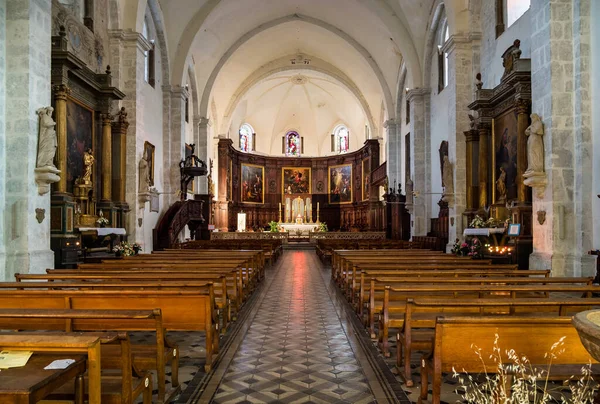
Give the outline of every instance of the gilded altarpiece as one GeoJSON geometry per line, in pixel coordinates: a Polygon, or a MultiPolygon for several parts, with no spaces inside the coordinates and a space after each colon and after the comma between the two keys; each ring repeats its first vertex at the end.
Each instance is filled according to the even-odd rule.
{"type": "Polygon", "coordinates": [[[523,174],[527,168],[527,138],[525,132],[530,122],[529,118],[531,107],[531,59],[521,59],[520,41],[516,40],[513,45],[503,53],[504,74],[499,85],[492,89],[485,89],[478,77],[477,84],[476,100],[468,107],[476,113],[471,118],[471,129],[465,132],[467,151],[467,206],[464,219],[468,224],[476,214],[485,218],[489,215],[500,221],[508,219],[513,223],[521,224],[521,235],[512,239],[515,249],[513,260],[522,269],[528,268],[529,256],[532,250],[532,208],[531,189],[524,184],[523,174]]]}

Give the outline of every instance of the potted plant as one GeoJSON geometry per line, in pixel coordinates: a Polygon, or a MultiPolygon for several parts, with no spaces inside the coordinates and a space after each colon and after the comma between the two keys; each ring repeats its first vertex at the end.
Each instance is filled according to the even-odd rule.
{"type": "Polygon", "coordinates": [[[272,221],[268,223],[270,228],[270,232],[279,232],[279,226],[277,222],[273,221],[272,221]]]}

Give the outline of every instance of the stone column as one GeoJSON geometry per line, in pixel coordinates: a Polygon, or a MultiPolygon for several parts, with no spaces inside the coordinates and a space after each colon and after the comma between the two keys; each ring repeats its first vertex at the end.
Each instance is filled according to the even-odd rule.
{"type": "MultiPolygon", "coordinates": [[[[54,87],[55,107],[55,115],[57,142],[56,163],[58,169],[63,173],[67,173],[67,97],[71,90],[65,85],[59,85],[54,87]]],[[[61,194],[67,193],[67,175],[61,175],[60,180],[56,185],[56,191],[61,194]]]]}
{"type": "Polygon", "coordinates": [[[386,146],[387,175],[391,186],[396,179],[400,183],[402,183],[403,178],[400,178],[400,165],[403,160],[400,151],[397,131],[398,125],[395,120],[389,120],[383,123],[386,130],[387,141],[386,146]]]}
{"type": "MultiPolygon", "coordinates": [[[[6,96],[5,91],[0,91],[0,229],[0,281],[3,277],[2,268],[5,268],[5,237],[4,233],[5,213],[5,200],[3,196],[6,192],[6,162],[5,131],[6,127],[5,123],[6,117],[6,96]]],[[[6,1],[0,1],[0,88],[6,88],[6,1]]]]}
{"type": "MultiPolygon", "coordinates": [[[[466,206],[466,191],[467,187],[466,176],[466,145],[461,134],[469,129],[468,106],[472,100],[474,83],[473,76],[473,43],[467,38],[453,35],[446,43],[442,50],[448,53],[448,69],[449,83],[445,91],[449,91],[448,125],[449,135],[448,139],[449,145],[449,157],[454,169],[454,195],[449,201],[449,240],[448,251],[452,246],[454,239],[462,237],[464,227],[463,216],[466,206]]],[[[480,137],[480,146],[483,141],[480,137]]]]}
{"type": "Polygon", "coordinates": [[[410,103],[410,119],[411,151],[413,167],[412,172],[413,189],[415,193],[413,200],[413,208],[411,214],[412,229],[411,234],[414,236],[425,236],[428,231],[431,213],[431,161],[430,154],[431,146],[430,137],[427,127],[427,120],[429,115],[430,95],[430,89],[419,88],[408,91],[407,98],[410,103]]]}
{"type": "Polygon", "coordinates": [[[587,255],[587,251],[598,246],[592,246],[593,222],[588,215],[592,210],[593,187],[591,174],[593,167],[590,151],[592,147],[591,130],[591,101],[589,92],[590,76],[590,0],[576,0],[566,3],[556,0],[531,0],[532,40],[532,111],[540,116],[544,124],[545,171],[549,182],[543,198],[533,195],[533,252],[530,257],[530,269],[551,268],[554,276],[584,276],[595,275],[595,257],[587,255]],[[536,220],[537,212],[546,212],[546,221],[541,223],[536,220]]]}
{"type": "Polygon", "coordinates": [[[164,202],[167,208],[180,199],[180,171],[179,164],[185,155],[185,102],[189,95],[188,90],[181,86],[163,86],[163,92],[164,108],[168,110],[168,119],[163,120],[164,179],[164,188],[172,191],[165,195],[164,202]]]}
{"type": "Polygon", "coordinates": [[[102,189],[101,200],[105,202],[110,202],[112,199],[112,141],[111,114],[105,113],[101,114],[102,126],[102,165],[101,169],[102,171],[101,175],[102,189]]]}
{"type": "Polygon", "coordinates": [[[490,124],[481,123],[478,125],[479,139],[479,168],[478,172],[479,178],[479,196],[478,200],[480,209],[483,209],[490,204],[490,196],[488,196],[490,168],[491,161],[490,148],[490,124]]]}
{"type": "Polygon", "coordinates": [[[29,273],[41,273],[54,265],[53,253],[50,249],[50,193],[40,197],[34,178],[34,170],[36,166],[39,124],[39,119],[36,112],[39,108],[49,106],[51,102],[50,79],[51,53],[51,1],[22,0],[5,2],[6,10],[6,86],[2,90],[5,94],[6,134],[6,188],[0,197],[5,198],[4,228],[6,253],[5,265],[0,266],[0,279],[13,279],[14,272],[29,273]]]}
{"type": "MultiPolygon", "coordinates": [[[[209,158],[210,154],[209,149],[210,142],[209,141],[209,128],[210,124],[209,119],[204,117],[200,117],[198,124],[197,130],[196,147],[196,156],[201,160],[205,162],[208,166],[209,162],[209,158]]],[[[208,185],[206,176],[201,176],[198,181],[199,185],[199,189],[198,194],[208,194],[208,185]]]]}

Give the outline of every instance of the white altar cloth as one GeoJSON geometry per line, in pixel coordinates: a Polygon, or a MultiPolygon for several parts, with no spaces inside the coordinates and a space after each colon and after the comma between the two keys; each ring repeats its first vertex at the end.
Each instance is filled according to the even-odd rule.
{"type": "Polygon", "coordinates": [[[122,228],[113,228],[107,227],[103,228],[97,227],[79,227],[78,229],[80,232],[95,231],[97,232],[98,236],[104,236],[112,234],[119,235],[125,235],[127,234],[126,229],[122,228]]]}
{"type": "Polygon", "coordinates": [[[288,232],[290,236],[294,237],[298,237],[298,231],[300,231],[300,237],[308,237],[310,232],[318,229],[319,225],[315,224],[305,224],[283,223],[279,225],[284,229],[284,231],[288,232]]]}
{"type": "Polygon", "coordinates": [[[464,229],[464,231],[463,235],[466,236],[472,236],[477,235],[488,236],[491,234],[501,234],[505,232],[507,230],[504,228],[466,228],[468,229],[464,229]]]}

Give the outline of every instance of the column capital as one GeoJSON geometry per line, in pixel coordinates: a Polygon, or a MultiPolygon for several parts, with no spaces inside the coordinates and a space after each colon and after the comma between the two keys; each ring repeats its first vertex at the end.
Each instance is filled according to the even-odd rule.
{"type": "Polygon", "coordinates": [[[211,122],[208,118],[204,117],[195,117],[194,119],[194,123],[198,125],[201,129],[204,129],[210,126],[211,126],[211,122]]]}
{"type": "Polygon", "coordinates": [[[162,88],[163,92],[170,93],[173,98],[180,98],[185,101],[185,100],[189,99],[189,90],[182,86],[177,85],[173,86],[169,85],[163,85],[162,88]]]}
{"type": "Polygon", "coordinates": [[[475,142],[479,141],[480,136],[480,132],[478,130],[472,129],[471,130],[465,131],[463,133],[466,139],[467,144],[468,143],[471,142],[475,142]]]}
{"type": "Polygon", "coordinates": [[[449,38],[441,48],[442,52],[446,53],[451,54],[457,49],[462,49],[467,50],[471,49],[473,40],[478,38],[468,34],[453,34],[449,38]]]}
{"type": "Polygon", "coordinates": [[[129,46],[135,45],[143,52],[149,51],[152,47],[152,43],[145,38],[142,34],[132,30],[128,29],[129,30],[113,30],[109,31],[109,36],[111,40],[116,41],[121,41],[126,42],[129,46]]]}
{"type": "Polygon", "coordinates": [[[53,91],[56,99],[59,100],[66,100],[67,96],[70,95],[71,91],[69,87],[65,84],[61,84],[53,86],[53,91]]]}
{"type": "Polygon", "coordinates": [[[423,99],[425,96],[429,96],[431,92],[432,91],[428,88],[413,88],[415,89],[410,89],[407,94],[407,100],[412,103],[412,102],[418,98],[419,98],[423,99]]]}
{"type": "Polygon", "coordinates": [[[384,122],[383,127],[386,129],[395,129],[398,123],[397,122],[395,119],[391,119],[384,122]]]}

